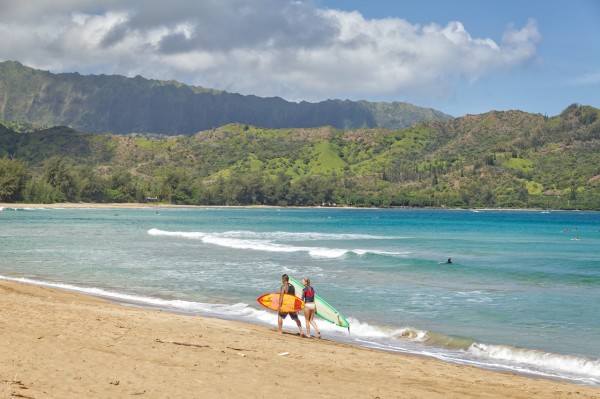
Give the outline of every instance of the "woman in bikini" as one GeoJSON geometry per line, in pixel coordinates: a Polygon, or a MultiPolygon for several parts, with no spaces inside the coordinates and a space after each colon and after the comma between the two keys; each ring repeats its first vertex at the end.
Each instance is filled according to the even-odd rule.
{"type": "Polygon", "coordinates": [[[305,303],[304,311],[307,334],[307,338],[311,336],[310,327],[312,325],[317,333],[317,337],[321,339],[321,334],[314,320],[316,309],[316,305],[314,301],[315,293],[314,288],[310,284],[310,278],[303,277],[302,283],[304,286],[302,293],[302,298],[305,303]]]}

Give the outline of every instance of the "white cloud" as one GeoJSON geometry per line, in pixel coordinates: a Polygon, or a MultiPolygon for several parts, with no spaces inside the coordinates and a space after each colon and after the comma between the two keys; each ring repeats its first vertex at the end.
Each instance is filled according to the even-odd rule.
{"type": "Polygon", "coordinates": [[[489,38],[473,38],[460,22],[451,22],[444,26],[433,24],[421,26],[396,18],[366,20],[359,12],[345,12],[318,8],[313,1],[297,2],[270,0],[187,1],[151,2],[105,0],[87,1],[64,0],[50,7],[40,0],[26,2],[5,0],[7,10],[0,15],[0,54],[3,59],[14,59],[31,66],[56,72],[71,71],[142,76],[158,79],[175,79],[190,84],[248,94],[283,97],[290,100],[320,100],[330,98],[358,99],[396,96],[401,99],[408,93],[440,96],[460,80],[474,81],[500,70],[519,67],[536,58],[537,43],[542,39],[534,20],[519,30],[509,26],[500,44],[489,38]]]}

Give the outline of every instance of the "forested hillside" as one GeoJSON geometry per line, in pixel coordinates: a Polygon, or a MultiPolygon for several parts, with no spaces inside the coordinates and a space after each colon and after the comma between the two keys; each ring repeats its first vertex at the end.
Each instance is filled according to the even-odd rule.
{"type": "Polygon", "coordinates": [[[553,118],[518,111],[492,112],[449,120],[423,122],[409,128],[397,130],[377,129],[340,130],[330,127],[298,129],[267,129],[248,125],[232,124],[186,136],[160,138],[143,135],[103,135],[85,134],[63,127],[21,134],[13,123],[0,126],[0,201],[48,202],[144,202],[150,197],[165,203],[205,205],[306,205],[480,207],[571,209],[600,209],[600,109],[573,104],[553,118]]]}
{"type": "Polygon", "coordinates": [[[33,124],[48,127],[60,125],[91,133],[156,133],[170,135],[184,134],[188,135],[232,123],[249,124],[268,128],[333,126],[340,129],[384,127],[396,129],[411,126],[422,120],[448,120],[450,116],[429,108],[418,107],[407,103],[378,103],[332,100],[315,103],[292,103],[279,98],[262,98],[254,96],[246,96],[186,85],[173,81],[148,80],[142,77],[128,78],[121,76],[94,75],[84,76],[77,73],[54,74],[26,67],[15,61],[0,62],[0,120],[11,122],[33,124]]]}

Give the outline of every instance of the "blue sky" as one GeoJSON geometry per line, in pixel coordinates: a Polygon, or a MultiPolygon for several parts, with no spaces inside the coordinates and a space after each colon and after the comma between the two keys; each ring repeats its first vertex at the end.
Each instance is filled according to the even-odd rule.
{"type": "Polygon", "coordinates": [[[471,36],[479,38],[490,38],[499,43],[508,25],[522,26],[532,19],[536,21],[541,36],[535,59],[508,70],[500,70],[474,82],[463,80],[455,87],[453,93],[444,98],[424,100],[424,104],[458,116],[470,113],[482,113],[491,110],[519,109],[528,112],[545,114],[551,116],[559,113],[570,104],[575,103],[600,107],[600,0],[578,0],[570,1],[554,0],[494,1],[463,0],[445,1],[425,0],[417,1],[385,1],[323,0],[322,5],[343,10],[358,10],[367,18],[402,18],[412,23],[423,25],[433,23],[444,25],[451,21],[460,21],[471,36]]]}
{"type": "Polygon", "coordinates": [[[261,97],[278,96],[290,101],[319,101],[330,99],[381,101],[403,101],[440,110],[455,116],[513,109],[554,116],[572,103],[600,107],[600,1],[596,0],[423,0],[417,1],[293,0],[172,0],[168,2],[150,2],[139,0],[3,0],[0,9],[0,60],[17,60],[29,66],[57,73],[140,75],[150,79],[175,80],[188,84],[261,97]]]}

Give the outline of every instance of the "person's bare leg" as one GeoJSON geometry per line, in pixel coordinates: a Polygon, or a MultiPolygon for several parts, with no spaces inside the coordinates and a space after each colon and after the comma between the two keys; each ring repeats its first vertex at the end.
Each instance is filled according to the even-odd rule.
{"type": "Polygon", "coordinates": [[[305,321],[307,333],[307,337],[309,337],[311,336],[310,325],[311,325],[310,320],[310,310],[309,310],[305,308],[304,317],[305,315],[305,321]]]}
{"type": "Polygon", "coordinates": [[[307,324],[312,324],[312,325],[317,333],[317,337],[320,338],[321,338],[321,333],[317,326],[315,321],[314,320],[314,316],[315,312],[311,312],[309,320],[310,322],[307,324]]]}
{"type": "Polygon", "coordinates": [[[298,327],[300,336],[303,337],[304,337],[304,335],[301,324],[300,320],[297,317],[296,322],[296,323],[298,327]]]}

